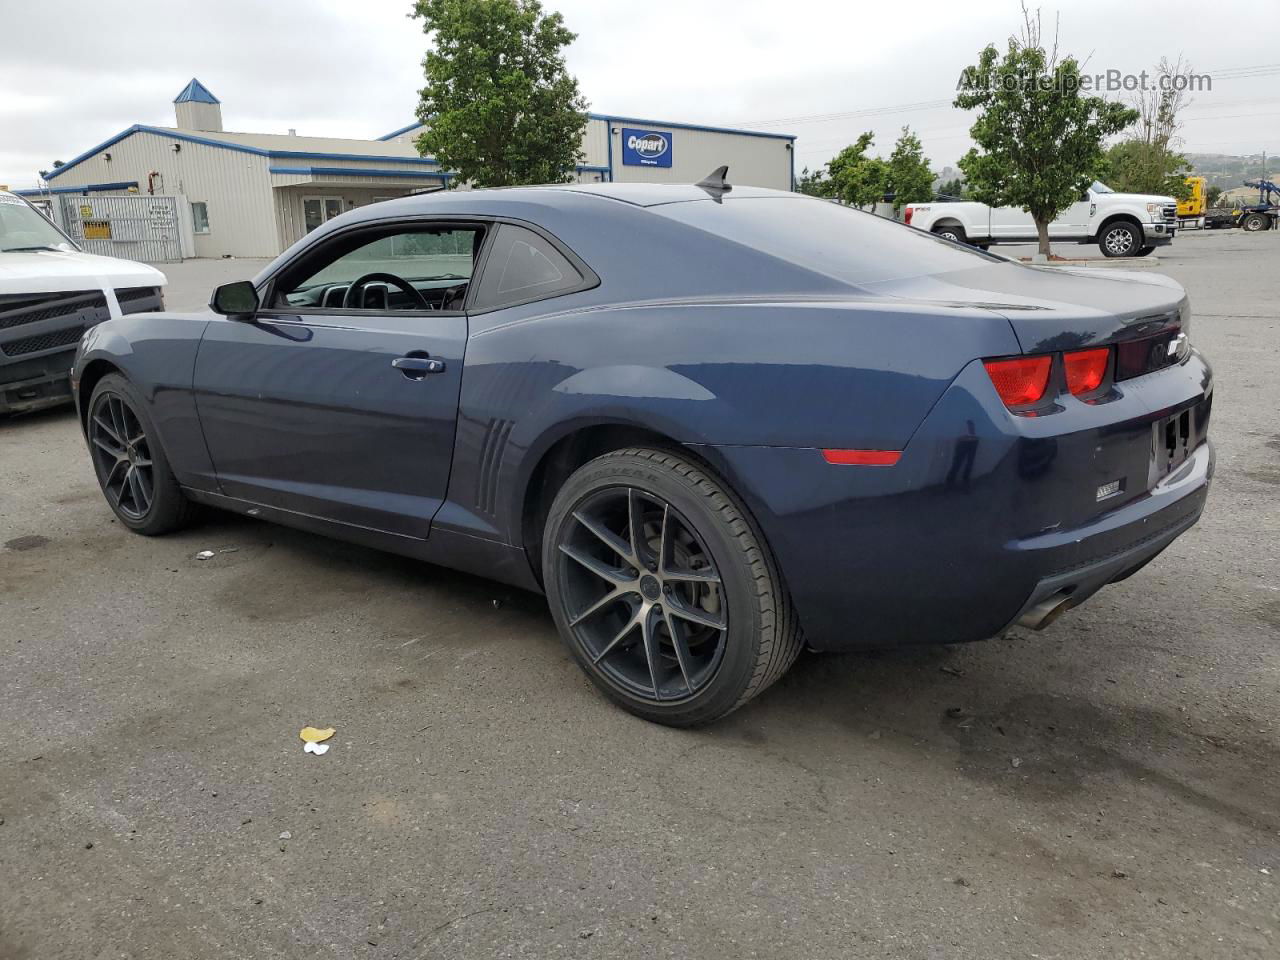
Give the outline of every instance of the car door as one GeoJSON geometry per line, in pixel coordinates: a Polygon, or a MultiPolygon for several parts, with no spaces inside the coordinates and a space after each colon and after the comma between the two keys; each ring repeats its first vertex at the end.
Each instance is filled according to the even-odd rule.
{"type": "Polygon", "coordinates": [[[1088,235],[1090,213],[1092,206],[1092,198],[1089,192],[1085,191],[1078,200],[1066,208],[1049,226],[1050,237],[1054,239],[1082,239],[1088,235]]]}
{"type": "Polygon", "coordinates": [[[194,386],[201,424],[222,492],[228,496],[371,529],[422,539],[447,492],[468,327],[462,304],[486,227],[480,224],[404,221],[391,225],[361,225],[323,237],[259,287],[265,305],[250,319],[219,317],[209,324],[197,357],[194,386]]]}

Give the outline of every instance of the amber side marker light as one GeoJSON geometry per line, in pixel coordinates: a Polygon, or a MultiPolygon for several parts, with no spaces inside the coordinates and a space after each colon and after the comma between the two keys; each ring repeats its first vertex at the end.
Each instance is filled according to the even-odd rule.
{"type": "Polygon", "coordinates": [[[901,456],[901,451],[844,449],[822,449],[823,458],[830,464],[839,465],[890,466],[897,463],[901,456]]]}

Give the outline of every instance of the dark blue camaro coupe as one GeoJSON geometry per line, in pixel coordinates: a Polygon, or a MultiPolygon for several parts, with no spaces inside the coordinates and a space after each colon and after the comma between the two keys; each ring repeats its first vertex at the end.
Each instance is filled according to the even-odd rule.
{"type": "Polygon", "coordinates": [[[543,591],[569,649],[599,688],[626,709],[658,722],[688,726],[724,716],[781,677],[805,644],[820,650],[979,640],[1015,624],[1038,627],[1147,563],[1201,516],[1212,471],[1210,367],[1188,343],[1189,301],[1167,277],[1023,266],[822,200],[719,183],[692,185],[605,184],[445,192],[377,203],[338,217],[299,242],[252,280],[220,287],[203,315],[137,314],[101,323],[83,339],[72,380],[97,477],[116,516],[139,534],[175,530],[199,503],[262,517],[543,591]]]}

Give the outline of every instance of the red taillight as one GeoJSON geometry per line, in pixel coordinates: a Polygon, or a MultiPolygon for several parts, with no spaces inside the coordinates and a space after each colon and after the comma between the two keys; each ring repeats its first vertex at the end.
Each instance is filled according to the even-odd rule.
{"type": "Polygon", "coordinates": [[[845,449],[823,449],[822,453],[827,463],[838,465],[891,466],[897,463],[901,455],[901,451],[845,449]]]}
{"type": "Polygon", "coordinates": [[[1044,395],[1051,367],[1052,356],[1034,356],[984,361],[984,365],[1002,401],[1009,407],[1025,406],[1037,402],[1044,395]]]}
{"type": "Polygon", "coordinates": [[[1110,352],[1109,348],[1104,347],[1064,353],[1064,365],[1067,385],[1070,392],[1074,395],[1087,394],[1097,389],[1104,379],[1109,361],[1110,352]]]}
{"type": "Polygon", "coordinates": [[[904,222],[906,225],[910,225],[913,217],[913,209],[910,205],[904,208],[904,222]]]}

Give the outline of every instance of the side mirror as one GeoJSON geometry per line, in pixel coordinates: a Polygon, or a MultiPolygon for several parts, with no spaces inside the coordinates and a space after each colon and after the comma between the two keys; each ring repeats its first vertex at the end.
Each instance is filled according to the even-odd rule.
{"type": "Polygon", "coordinates": [[[213,312],[233,318],[250,318],[258,311],[260,304],[256,289],[252,283],[246,280],[220,285],[214,291],[209,304],[213,312]]]}

